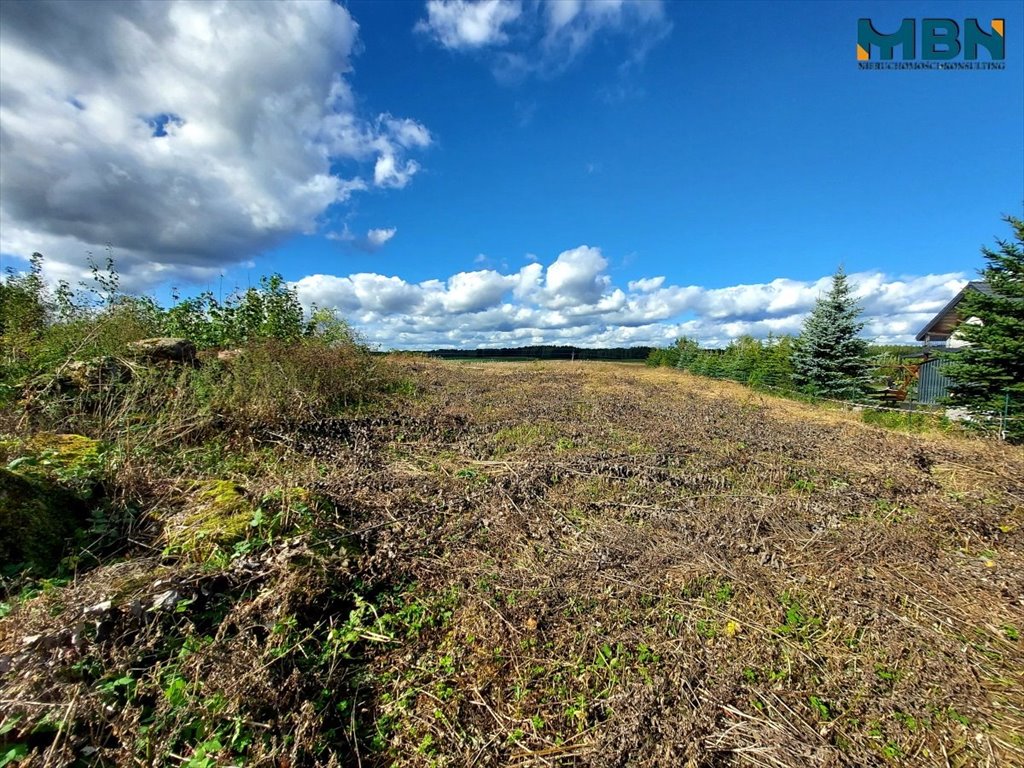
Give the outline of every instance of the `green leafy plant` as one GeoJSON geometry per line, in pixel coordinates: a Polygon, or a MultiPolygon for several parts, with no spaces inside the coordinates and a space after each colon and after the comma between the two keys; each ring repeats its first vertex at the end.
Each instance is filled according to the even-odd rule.
{"type": "Polygon", "coordinates": [[[784,609],[784,622],[778,626],[776,631],[783,635],[787,635],[806,642],[810,640],[821,631],[821,619],[812,615],[796,595],[786,592],[781,597],[781,602],[784,609]]]}
{"type": "Polygon", "coordinates": [[[832,711],[828,703],[824,700],[816,696],[811,695],[808,700],[810,705],[820,720],[827,721],[833,719],[832,711]]]}

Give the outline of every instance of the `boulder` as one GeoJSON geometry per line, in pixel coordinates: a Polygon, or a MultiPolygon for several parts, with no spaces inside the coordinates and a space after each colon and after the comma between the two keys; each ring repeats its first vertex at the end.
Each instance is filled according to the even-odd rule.
{"type": "Polygon", "coordinates": [[[133,373],[131,366],[119,358],[111,356],[105,356],[87,361],[73,361],[66,366],[61,373],[59,383],[62,389],[93,390],[99,390],[114,385],[125,383],[131,380],[133,373]]]}
{"type": "Polygon", "coordinates": [[[165,522],[164,534],[169,550],[200,562],[217,550],[229,551],[234,544],[245,539],[250,531],[255,509],[244,488],[226,479],[201,482],[186,509],[165,522]]]}
{"type": "Polygon", "coordinates": [[[147,362],[193,363],[196,358],[196,347],[189,339],[169,337],[159,337],[140,340],[128,343],[128,352],[138,359],[147,362]]]}
{"type": "Polygon", "coordinates": [[[24,443],[17,452],[19,456],[8,467],[28,479],[56,485],[82,499],[92,498],[98,491],[104,468],[104,444],[96,440],[76,434],[37,433],[24,443]]]}

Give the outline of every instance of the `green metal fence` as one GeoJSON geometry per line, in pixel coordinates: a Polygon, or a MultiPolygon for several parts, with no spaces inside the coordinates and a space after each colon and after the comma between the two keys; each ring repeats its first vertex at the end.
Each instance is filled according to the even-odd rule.
{"type": "Polygon", "coordinates": [[[935,358],[922,363],[919,369],[917,389],[917,401],[921,404],[933,405],[941,403],[948,395],[950,380],[943,372],[946,362],[946,358],[935,358]]]}

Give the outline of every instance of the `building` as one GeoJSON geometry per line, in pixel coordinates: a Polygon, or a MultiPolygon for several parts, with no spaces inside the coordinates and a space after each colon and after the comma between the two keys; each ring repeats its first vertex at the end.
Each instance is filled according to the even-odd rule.
{"type": "Polygon", "coordinates": [[[958,310],[959,305],[967,294],[971,291],[977,291],[989,295],[993,293],[987,282],[971,281],[917,334],[916,339],[927,345],[938,342],[945,346],[951,347],[962,346],[962,342],[958,342],[955,335],[956,328],[963,322],[971,322],[970,318],[962,318],[958,310]]]}
{"type": "MultiPolygon", "coordinates": [[[[958,309],[960,304],[969,291],[977,291],[991,295],[992,289],[987,283],[979,281],[971,281],[917,334],[916,339],[927,346],[937,344],[951,350],[964,346],[967,343],[959,339],[956,330],[962,323],[979,322],[976,318],[964,318],[958,309]]],[[[917,402],[928,405],[940,404],[948,395],[950,381],[943,371],[945,360],[940,357],[932,357],[926,350],[925,358],[918,368],[917,402]]]]}

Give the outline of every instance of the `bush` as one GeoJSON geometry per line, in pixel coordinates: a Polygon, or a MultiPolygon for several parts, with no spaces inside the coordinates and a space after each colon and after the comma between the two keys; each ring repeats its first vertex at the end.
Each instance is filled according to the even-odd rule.
{"type": "Polygon", "coordinates": [[[166,334],[191,339],[199,349],[236,346],[259,340],[274,339],[281,341],[293,341],[304,336],[315,335],[315,331],[304,320],[303,311],[294,289],[288,288],[280,274],[261,278],[258,287],[249,289],[222,302],[217,300],[211,292],[207,291],[194,298],[175,300],[175,304],[165,313],[164,330],[166,334]]]}
{"type": "Polygon", "coordinates": [[[277,340],[266,340],[248,346],[238,358],[226,366],[211,367],[209,375],[202,374],[196,377],[207,379],[209,406],[239,426],[254,423],[297,421],[336,413],[342,409],[363,404],[386,389],[389,377],[383,359],[376,359],[363,347],[355,343],[327,343],[317,337],[288,343],[277,340]]]}
{"type": "Polygon", "coordinates": [[[55,567],[64,553],[66,542],[84,520],[84,506],[81,501],[57,486],[42,480],[32,480],[0,466],[0,580],[24,567],[43,573],[55,567]]]}

